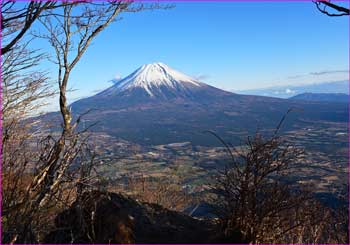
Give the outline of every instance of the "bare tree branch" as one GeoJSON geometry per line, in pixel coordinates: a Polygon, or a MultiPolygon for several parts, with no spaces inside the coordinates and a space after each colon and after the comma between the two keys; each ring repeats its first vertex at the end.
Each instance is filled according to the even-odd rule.
{"type": "Polygon", "coordinates": [[[349,15],[350,11],[349,9],[335,4],[330,2],[331,1],[314,1],[315,4],[318,10],[322,13],[327,15],[328,16],[333,17],[344,16],[349,15]],[[331,9],[336,11],[336,13],[333,13],[329,11],[326,7],[328,7],[331,9]]]}

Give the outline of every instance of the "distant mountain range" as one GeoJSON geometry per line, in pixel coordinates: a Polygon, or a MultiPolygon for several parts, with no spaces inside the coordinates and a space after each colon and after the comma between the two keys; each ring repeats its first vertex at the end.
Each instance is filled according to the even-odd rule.
{"type": "MultiPolygon", "coordinates": [[[[235,143],[239,143],[243,136],[254,133],[258,127],[264,129],[274,129],[284,114],[291,108],[295,109],[289,116],[284,126],[285,130],[301,128],[315,122],[347,122],[347,104],[332,103],[328,104],[295,100],[289,100],[260,96],[242,95],[224,91],[196,80],[161,63],[145,64],[125,78],[117,82],[109,88],[93,96],[75,102],[71,105],[73,114],[78,115],[93,109],[89,114],[84,117],[84,125],[97,123],[91,130],[98,132],[103,132],[115,137],[142,144],[151,145],[165,144],[190,141],[194,145],[222,145],[217,139],[204,131],[210,130],[215,132],[226,140],[235,143]]],[[[59,120],[59,113],[50,113],[42,118],[48,120],[59,120]]]]}
{"type": "Polygon", "coordinates": [[[333,102],[349,103],[349,96],[348,94],[340,93],[304,93],[292,97],[289,99],[295,100],[314,101],[333,102]]]}
{"type": "Polygon", "coordinates": [[[349,94],[349,81],[335,81],[333,82],[329,82],[313,84],[293,86],[294,85],[286,86],[281,86],[249,90],[237,91],[238,94],[254,95],[274,97],[281,98],[289,98],[296,95],[306,93],[342,93],[349,94]]]}

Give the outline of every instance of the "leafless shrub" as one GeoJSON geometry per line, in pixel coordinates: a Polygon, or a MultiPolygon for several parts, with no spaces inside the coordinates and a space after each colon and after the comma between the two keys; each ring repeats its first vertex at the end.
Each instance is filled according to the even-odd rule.
{"type": "MultiPolygon", "coordinates": [[[[25,207],[26,187],[30,184],[34,177],[32,171],[35,165],[37,154],[35,143],[37,139],[37,133],[33,128],[35,121],[28,121],[28,117],[38,114],[44,104],[44,100],[53,94],[53,91],[45,73],[36,70],[36,66],[44,56],[37,52],[29,49],[30,41],[25,42],[21,41],[16,43],[13,48],[2,55],[2,136],[1,155],[2,153],[2,205],[3,241],[14,242],[18,236],[19,222],[23,222],[22,211],[25,207]]],[[[32,236],[32,232],[28,232],[28,237],[32,236]]],[[[31,230],[28,226],[26,229],[31,230]]]]}
{"type": "Polygon", "coordinates": [[[288,174],[292,171],[297,171],[298,164],[303,158],[303,150],[295,147],[277,135],[281,122],[274,135],[270,137],[263,137],[258,131],[253,138],[249,137],[245,145],[239,149],[231,147],[219,138],[225,146],[231,157],[231,161],[227,167],[219,176],[214,190],[218,198],[215,202],[221,207],[219,213],[223,231],[228,238],[238,231],[242,233],[244,239],[250,243],[346,243],[346,230],[337,226],[337,219],[333,210],[323,205],[315,199],[311,191],[307,187],[298,185],[288,179],[288,174]]]}

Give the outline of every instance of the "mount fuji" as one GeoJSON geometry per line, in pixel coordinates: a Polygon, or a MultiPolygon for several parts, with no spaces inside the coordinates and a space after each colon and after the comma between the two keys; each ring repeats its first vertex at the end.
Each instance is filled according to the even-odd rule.
{"type": "Polygon", "coordinates": [[[112,87],[102,92],[100,95],[104,95],[106,96],[127,91],[128,90],[139,89],[143,89],[146,94],[151,97],[167,97],[169,92],[173,97],[180,96],[188,96],[193,89],[202,87],[206,86],[206,85],[195,80],[190,77],[175,70],[162,63],[153,63],[144,65],[125,78],[119,81],[112,87]]]}
{"type": "Polygon", "coordinates": [[[76,101],[71,105],[73,114],[78,115],[91,110],[84,118],[85,125],[98,123],[91,130],[107,133],[112,136],[143,144],[151,145],[190,141],[195,145],[220,145],[216,138],[202,132],[209,130],[214,131],[226,140],[233,142],[238,142],[242,135],[251,134],[259,127],[267,130],[275,128],[282,117],[290,108],[295,108],[294,112],[289,115],[284,126],[285,130],[299,129],[315,123],[334,122],[347,122],[347,104],[314,102],[282,99],[261,96],[241,95],[219,89],[199,81],[171,68],[163,63],[144,64],[128,76],[116,82],[109,88],[93,96],[76,101]]]}
{"type": "Polygon", "coordinates": [[[176,101],[178,103],[187,101],[192,103],[196,102],[202,104],[217,101],[217,99],[223,96],[225,97],[233,95],[232,93],[215,88],[199,81],[171,68],[163,63],[154,63],[143,65],[128,76],[114,83],[114,85],[92,97],[84,99],[78,102],[73,104],[73,108],[77,108],[85,107],[89,105],[100,108],[107,106],[108,108],[122,106],[129,107],[134,105],[160,102],[164,103],[172,101],[172,102],[176,101]]]}

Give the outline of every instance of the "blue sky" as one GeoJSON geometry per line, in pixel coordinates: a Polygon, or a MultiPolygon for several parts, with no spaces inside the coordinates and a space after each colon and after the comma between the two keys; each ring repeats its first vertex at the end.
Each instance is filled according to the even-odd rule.
{"type": "MultiPolygon", "coordinates": [[[[145,63],[160,62],[189,75],[202,78],[202,81],[226,90],[240,90],[282,85],[309,83],[338,80],[343,80],[348,77],[349,61],[349,17],[331,18],[319,13],[312,2],[183,2],[177,2],[175,8],[168,10],[156,10],[124,14],[122,20],[114,23],[97,37],[73,72],[70,86],[76,90],[70,94],[72,100],[90,95],[112,85],[109,81],[117,76],[126,76],[145,63]]],[[[40,42],[40,47],[52,53],[49,47],[40,42]]],[[[53,66],[45,63],[45,69],[51,70],[53,66]]]]}

